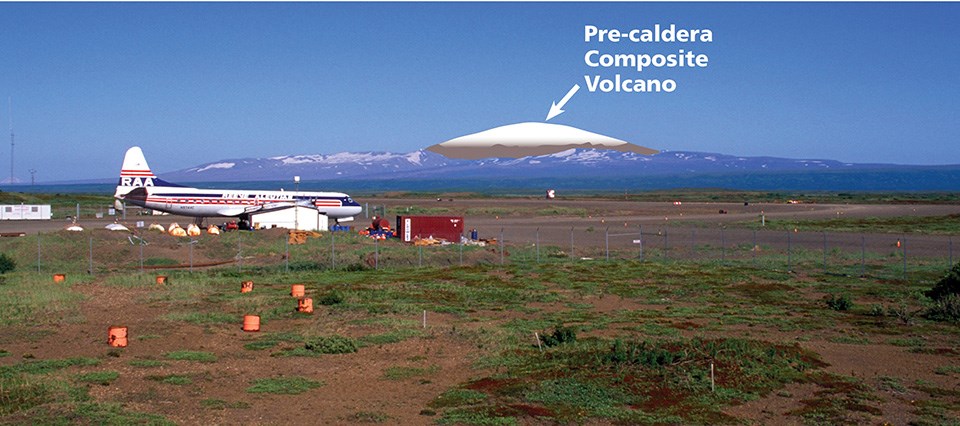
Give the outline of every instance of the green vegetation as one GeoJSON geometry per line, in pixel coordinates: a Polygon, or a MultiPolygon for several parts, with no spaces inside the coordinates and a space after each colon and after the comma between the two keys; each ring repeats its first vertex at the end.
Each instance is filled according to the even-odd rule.
{"type": "Polygon", "coordinates": [[[0,368],[0,422],[15,424],[64,424],[63,419],[68,418],[76,424],[172,424],[159,416],[134,412],[123,409],[119,404],[92,402],[85,384],[109,384],[120,375],[114,371],[107,371],[73,374],[73,379],[83,385],[79,386],[72,385],[62,370],[78,367],[95,366],[99,364],[99,360],[88,358],[68,358],[62,359],[28,361],[6,366],[0,368]]]}
{"type": "Polygon", "coordinates": [[[325,294],[318,299],[318,304],[326,306],[337,305],[344,301],[344,297],[340,292],[336,291],[332,291],[325,294]]]}
{"type": "Polygon", "coordinates": [[[115,371],[98,371],[100,372],[95,372],[79,374],[74,377],[79,382],[90,383],[104,385],[108,385],[119,377],[119,373],[115,371]]]}
{"type": "Polygon", "coordinates": [[[194,382],[190,376],[177,374],[169,374],[167,375],[150,375],[146,376],[146,379],[163,383],[168,384],[180,386],[185,385],[191,384],[194,382]]]}
{"type": "Polygon", "coordinates": [[[939,321],[957,322],[960,323],[960,262],[951,268],[946,275],[942,278],[929,290],[924,293],[925,295],[933,300],[933,304],[929,306],[925,314],[927,318],[939,321]]]}
{"type": "MultiPolygon", "coordinates": [[[[302,362],[268,357],[338,357],[337,362],[363,362],[369,353],[395,352],[401,355],[378,366],[379,379],[425,384],[451,373],[474,378],[437,390],[436,398],[422,409],[423,421],[444,424],[726,424],[743,422],[724,413],[731,406],[772,395],[788,399],[787,384],[815,386],[783,421],[816,424],[870,423],[886,415],[876,396],[910,394],[919,424],[956,423],[957,391],[947,385],[916,384],[909,374],[861,379],[824,373],[818,354],[802,349],[835,343],[936,357],[938,380],[957,382],[958,370],[956,284],[943,281],[948,257],[910,257],[904,272],[902,253],[894,250],[864,255],[831,249],[825,269],[823,251],[794,246],[791,252],[728,240],[721,259],[719,246],[698,245],[693,259],[662,252],[656,244],[645,249],[644,261],[627,252],[611,262],[579,248],[572,255],[557,247],[542,247],[538,264],[533,246],[507,243],[504,265],[499,262],[499,247],[463,247],[468,266],[458,266],[459,246],[423,247],[424,267],[417,268],[418,248],[387,242],[378,243],[379,270],[373,268],[374,243],[352,234],[335,234],[337,267],[330,266],[331,234],[290,248],[291,269],[285,269],[286,239],[280,232],[233,233],[217,238],[199,238],[192,251],[198,259],[233,258],[241,237],[244,265],[170,271],[170,284],[157,287],[153,273],[136,274],[138,249],[123,236],[104,233],[104,258],[122,259],[87,274],[85,259],[75,260],[87,248],[87,235],[43,234],[43,274],[36,274],[36,239],[3,239],[0,250],[22,267],[7,273],[0,294],[0,354],[0,423],[56,422],[67,417],[83,424],[164,422],[162,418],[126,412],[113,404],[92,404],[82,395],[104,382],[123,388],[134,382],[139,390],[119,401],[163,407],[155,402],[193,397],[209,387],[239,384],[252,393],[298,393],[324,384],[306,377],[275,377],[250,382],[193,371],[201,363],[242,360],[245,365],[302,362]],[[104,292],[122,294],[126,303],[138,304],[158,322],[133,334],[133,346],[160,348],[152,357],[110,349],[97,337],[101,358],[35,359],[21,342],[49,345],[67,324],[101,329],[88,314],[104,292]],[[235,339],[183,350],[156,345],[179,337],[167,329],[185,325],[211,339],[235,339]],[[289,283],[307,283],[315,302],[325,307],[315,316],[294,313],[289,283]],[[263,333],[239,332],[243,314],[261,314],[263,333]],[[70,278],[66,285],[51,286],[48,269],[61,266],[70,278]],[[240,294],[239,283],[254,276],[257,283],[253,293],[240,294]],[[48,256],[47,245],[63,253],[63,261],[48,256]],[[428,311],[427,328],[421,325],[422,311],[428,311]],[[533,334],[539,333],[542,353],[533,334]]],[[[150,262],[161,264],[180,258],[189,247],[182,240],[147,234],[150,262]]],[[[209,410],[246,409],[252,403],[204,397],[198,416],[231,416],[209,410]]],[[[387,423],[396,421],[379,411],[359,411],[336,422],[387,423]]],[[[580,212],[555,210],[554,214],[576,215],[580,212]]],[[[32,349],[39,357],[50,350],[32,349]]]]}
{"type": "Polygon", "coordinates": [[[556,346],[567,343],[572,343],[576,341],[576,332],[570,327],[565,327],[561,325],[558,325],[551,334],[544,333],[542,339],[544,345],[548,347],[556,346]]]}
{"type": "Polygon", "coordinates": [[[247,388],[247,392],[252,393],[264,393],[290,395],[295,395],[304,393],[312,389],[323,386],[325,382],[312,380],[301,377],[282,377],[257,379],[251,382],[251,386],[247,388]]]}
{"type": "Polygon", "coordinates": [[[344,354],[356,352],[358,349],[358,344],[356,340],[342,336],[335,335],[331,336],[322,336],[305,339],[302,347],[291,350],[281,352],[282,355],[289,356],[317,356],[325,354],[344,354]]]}
{"type": "Polygon", "coordinates": [[[384,413],[372,411],[360,411],[346,417],[346,420],[353,423],[371,423],[375,424],[387,422],[391,417],[384,413]]]}
{"type": "Polygon", "coordinates": [[[504,354],[500,360],[507,373],[472,381],[455,393],[449,392],[433,403],[433,407],[444,408],[444,421],[455,423],[461,421],[472,424],[504,418],[511,422],[528,416],[553,418],[563,423],[582,422],[590,418],[600,418],[629,423],[728,423],[731,419],[716,409],[719,405],[756,398],[787,383],[808,381],[810,372],[824,366],[816,354],[794,345],[779,345],[742,339],[610,340],[590,338],[552,348],[543,354],[531,349],[504,354]],[[711,383],[711,363],[716,367],[716,381],[711,383]],[[466,415],[475,420],[465,421],[466,415]]]}
{"type": "Polygon", "coordinates": [[[960,262],[951,268],[946,275],[937,282],[934,287],[925,293],[926,296],[936,301],[944,298],[950,295],[956,295],[960,294],[960,262]]]}
{"type": "Polygon", "coordinates": [[[826,299],[826,303],[828,307],[836,311],[847,311],[853,307],[853,303],[849,296],[845,294],[840,295],[834,295],[830,296],[826,299]]]}
{"type": "Polygon", "coordinates": [[[397,343],[410,338],[422,335],[422,333],[418,330],[402,329],[385,333],[368,335],[357,339],[357,343],[361,346],[379,345],[397,343]]]}
{"type": "Polygon", "coordinates": [[[81,294],[70,288],[62,288],[57,291],[38,291],[38,289],[48,287],[50,283],[50,276],[39,277],[35,274],[23,275],[15,273],[6,277],[4,284],[0,285],[0,314],[0,326],[11,326],[23,324],[51,324],[65,319],[70,322],[75,322],[79,320],[79,313],[77,306],[84,298],[81,294]]]}
{"type": "MultiPolygon", "coordinates": [[[[778,230],[789,230],[798,229],[806,231],[812,231],[849,232],[854,233],[875,232],[909,234],[960,234],[960,214],[952,214],[947,216],[893,217],[839,218],[823,220],[798,220],[766,219],[765,229],[778,230]]],[[[748,223],[752,227],[757,226],[756,221],[748,223]]]]}
{"type": "Polygon", "coordinates": [[[217,358],[215,354],[209,352],[199,351],[192,351],[182,350],[166,353],[165,356],[167,359],[189,361],[195,361],[203,363],[212,363],[217,361],[217,358]]]}
{"type": "Polygon", "coordinates": [[[166,363],[162,361],[156,360],[145,359],[143,360],[132,360],[128,362],[129,366],[144,368],[149,368],[158,367],[166,365],[166,363]]]}
{"type": "Polygon", "coordinates": [[[12,271],[15,269],[16,265],[15,261],[4,253],[0,255],[0,274],[4,274],[12,271]]]}
{"type": "Polygon", "coordinates": [[[271,349],[284,342],[301,343],[305,340],[302,335],[295,333],[266,333],[257,340],[244,345],[244,348],[250,350],[258,350],[271,349]]]}
{"type": "Polygon", "coordinates": [[[196,324],[226,324],[239,322],[237,315],[220,312],[173,312],[175,313],[164,314],[163,319],[170,321],[178,321],[196,324]]]}
{"type": "Polygon", "coordinates": [[[9,377],[19,374],[32,374],[36,375],[47,374],[59,370],[75,366],[95,366],[99,364],[99,360],[91,358],[78,357],[74,358],[47,360],[35,360],[27,361],[12,365],[0,367],[0,376],[9,377]]]}
{"type": "Polygon", "coordinates": [[[431,365],[430,367],[422,368],[423,367],[400,366],[388,367],[384,372],[384,378],[391,380],[404,380],[415,377],[419,377],[433,374],[440,370],[438,365],[431,365]]]}
{"type": "Polygon", "coordinates": [[[243,409],[250,408],[250,404],[242,401],[230,402],[224,400],[216,399],[205,399],[200,401],[201,407],[208,409],[216,410],[235,409],[243,409]]]}

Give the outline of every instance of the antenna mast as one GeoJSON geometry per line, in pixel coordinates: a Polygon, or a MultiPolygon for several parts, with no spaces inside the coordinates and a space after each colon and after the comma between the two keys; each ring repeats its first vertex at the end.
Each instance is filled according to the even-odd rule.
{"type": "Polygon", "coordinates": [[[10,169],[10,180],[9,184],[12,185],[14,184],[14,135],[12,123],[12,97],[8,97],[8,111],[9,125],[11,145],[11,156],[10,160],[11,164],[10,169]]]}

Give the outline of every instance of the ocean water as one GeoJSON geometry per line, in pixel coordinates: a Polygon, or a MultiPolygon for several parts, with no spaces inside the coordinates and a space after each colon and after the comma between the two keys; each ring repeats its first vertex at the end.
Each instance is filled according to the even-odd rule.
{"type": "MultiPolygon", "coordinates": [[[[377,180],[320,180],[302,181],[298,189],[306,191],[339,191],[355,196],[381,195],[392,192],[470,192],[494,195],[538,195],[549,189],[554,189],[563,194],[596,193],[616,193],[689,188],[715,188],[737,190],[782,191],[956,192],[960,190],[960,167],[919,167],[912,169],[844,171],[702,174],[584,178],[576,177],[542,178],[411,179],[377,180]]],[[[116,183],[69,183],[2,186],[0,190],[6,191],[40,193],[84,193],[113,195],[116,183]]],[[[250,181],[246,182],[177,182],[185,185],[203,188],[234,189],[294,190],[294,185],[288,181],[250,181]]]]}

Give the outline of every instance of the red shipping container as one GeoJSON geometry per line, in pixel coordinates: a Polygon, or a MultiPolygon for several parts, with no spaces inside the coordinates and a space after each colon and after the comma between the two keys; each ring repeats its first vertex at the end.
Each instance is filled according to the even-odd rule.
{"type": "Polygon", "coordinates": [[[459,242],[462,233],[464,229],[464,220],[462,216],[397,216],[397,235],[403,242],[412,242],[418,238],[423,239],[427,238],[442,239],[452,242],[459,242]]]}

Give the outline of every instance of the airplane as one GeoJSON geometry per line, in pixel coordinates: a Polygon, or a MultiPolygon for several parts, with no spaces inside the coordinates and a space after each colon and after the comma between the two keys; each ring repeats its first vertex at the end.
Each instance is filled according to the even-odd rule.
{"type": "Polygon", "coordinates": [[[205,217],[237,217],[242,222],[249,223],[250,214],[298,206],[313,208],[339,223],[350,221],[362,211],[362,207],[347,194],[336,192],[288,191],[225,189],[200,189],[167,182],[157,177],[150,169],[140,147],[134,146],[126,151],[114,197],[117,209],[122,211],[124,202],[152,210],[193,217],[200,223],[205,217]]]}

